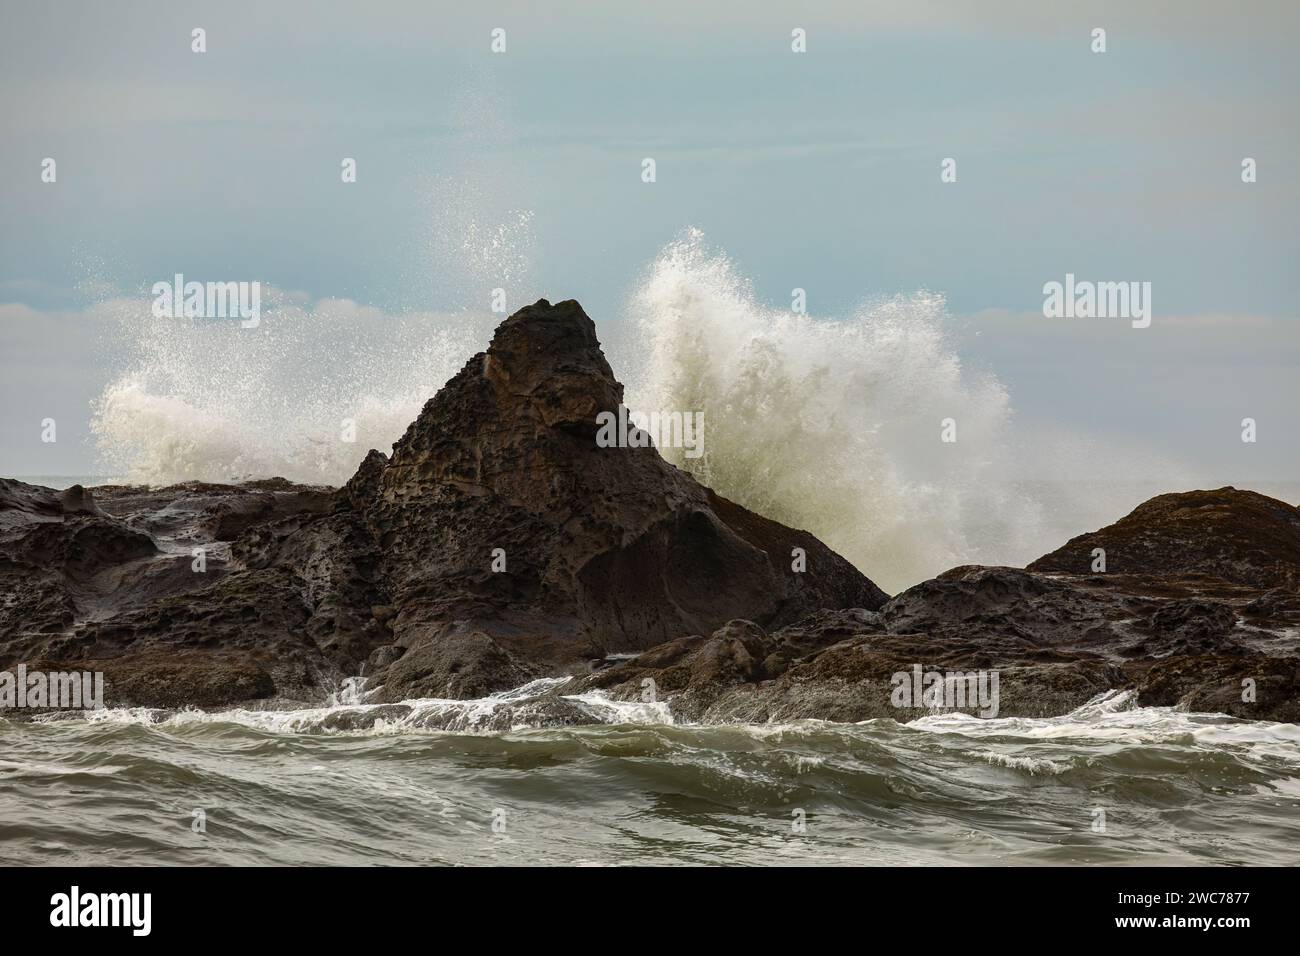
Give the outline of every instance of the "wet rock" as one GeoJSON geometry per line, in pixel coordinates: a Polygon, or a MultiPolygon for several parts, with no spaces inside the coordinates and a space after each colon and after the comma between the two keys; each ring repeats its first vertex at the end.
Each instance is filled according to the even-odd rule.
{"type": "Polygon", "coordinates": [[[1147,501],[1121,520],[1097,531],[1075,537],[1065,545],[1028,565],[1030,571],[1058,571],[1082,575],[1091,569],[1093,548],[1105,549],[1107,572],[1149,575],[1200,573],[1256,587],[1300,587],[1300,508],[1255,492],[1226,487],[1215,490],[1165,494],[1147,501]]]}
{"type": "Polygon", "coordinates": [[[379,560],[371,537],[361,521],[351,514],[331,514],[323,517],[302,512],[272,523],[265,523],[247,531],[232,544],[232,557],[249,570],[285,570],[292,575],[308,615],[303,629],[332,667],[346,674],[358,674],[378,646],[392,643],[389,623],[392,614],[375,614],[375,607],[383,608],[387,593],[378,571],[379,560]]]}
{"type": "Polygon", "coordinates": [[[1166,657],[1172,655],[1205,654],[1242,655],[1251,653],[1247,646],[1233,637],[1237,622],[1237,614],[1231,606],[1218,602],[1193,599],[1169,601],[1163,604],[1147,619],[1146,626],[1152,635],[1122,648],[1120,652],[1126,656],[1166,657]]]}
{"type": "MultiPolygon", "coordinates": [[[[915,666],[952,675],[997,671],[999,684],[996,711],[982,716],[1045,716],[1068,712],[1104,691],[1131,685],[1131,679],[1119,665],[1089,657],[1048,662],[996,659],[981,651],[965,652],[918,634],[861,633],[818,648],[775,673],[751,666],[755,651],[777,646],[787,635],[778,632],[761,640],[753,630],[741,632],[758,646],[745,646],[733,623],[709,639],[695,638],[655,650],[616,668],[578,679],[559,690],[568,695],[598,689],[617,700],[641,700],[649,679],[678,719],[711,723],[788,721],[809,718],[846,722],[889,717],[903,722],[932,713],[928,707],[897,706],[892,698],[895,675],[911,675],[915,666]]],[[[828,618],[824,615],[801,621],[789,630],[803,639],[828,618]]],[[[951,708],[974,714],[986,709],[973,705],[951,708]]]]}
{"type": "Polygon", "coordinates": [[[593,324],[575,301],[553,305],[543,300],[511,316],[498,328],[489,350],[476,356],[428,403],[387,460],[371,455],[341,496],[364,520],[376,543],[395,616],[390,626],[399,647],[451,620],[486,634],[516,658],[556,672],[613,652],[639,650],[689,634],[710,633],[732,618],[746,618],[764,627],[790,622],[822,607],[877,607],[887,598],[874,584],[810,535],[769,521],[717,496],[663,460],[653,447],[603,448],[596,445],[599,412],[617,412],[624,395],[601,351],[593,324]],[[790,570],[790,553],[798,546],[808,554],[807,572],[790,570]]]}
{"type": "Polygon", "coordinates": [[[114,521],[97,507],[91,494],[79,486],[61,492],[0,478],[0,648],[13,655],[27,652],[46,635],[62,633],[98,603],[97,599],[122,567],[156,557],[158,550],[150,537],[114,521]]]}
{"type": "Polygon", "coordinates": [[[401,704],[388,704],[380,706],[350,709],[333,710],[320,717],[318,722],[310,728],[313,732],[353,732],[373,729],[377,725],[383,723],[396,723],[404,721],[412,715],[413,707],[401,704]]]}
{"type": "Polygon", "coordinates": [[[598,725],[603,721],[580,703],[550,694],[543,694],[516,700],[499,703],[490,708],[439,707],[427,709],[414,718],[415,724],[425,729],[474,733],[502,733],[514,730],[598,725]]]}
{"type": "MultiPolygon", "coordinates": [[[[808,718],[849,721],[883,718],[910,720],[931,713],[928,708],[897,706],[891,698],[893,677],[917,667],[946,674],[997,673],[999,717],[1052,716],[1067,713],[1106,691],[1142,689],[1145,699],[1171,705],[1190,702],[1242,716],[1286,720],[1295,706],[1288,678],[1296,653],[1258,628],[1243,630],[1236,620],[1253,591],[1230,584],[1215,590],[1205,576],[1144,578],[1037,574],[1015,569],[962,567],[909,590],[877,612],[843,610],[820,613],[763,637],[748,630],[752,645],[736,646],[735,637],[724,632],[672,642],[575,682],[565,693],[596,689],[618,700],[637,700],[650,681],[678,719],[708,722],[776,722],[808,718]],[[1242,676],[1261,666],[1268,697],[1249,708],[1230,703],[1227,676],[1204,680],[1196,676],[1205,663],[1239,655],[1254,663],[1220,666],[1228,676],[1242,676]],[[1289,655],[1279,670],[1264,653],[1289,655]],[[756,651],[768,653],[757,669],[750,662],[756,651]],[[1213,589],[1222,599],[1208,600],[1199,594],[1213,589]]],[[[956,707],[966,713],[981,714],[979,707],[956,707]]],[[[1260,612],[1287,605],[1276,599],[1260,612]]]]}
{"type": "Polygon", "coordinates": [[[393,702],[416,698],[468,699],[485,697],[498,690],[519,687],[538,676],[536,669],[521,662],[488,635],[480,631],[467,631],[461,624],[435,630],[407,651],[386,670],[383,687],[376,694],[376,700],[393,702]]]}
{"type": "Polygon", "coordinates": [[[297,485],[279,477],[229,485],[201,482],[188,482],[160,488],[133,486],[100,486],[94,489],[95,501],[103,512],[152,537],[187,545],[232,541],[248,528],[295,514],[323,514],[333,506],[334,490],[326,487],[297,485]]]}
{"type": "Polygon", "coordinates": [[[1171,634],[1191,640],[1205,640],[1221,637],[1232,631],[1236,623],[1236,613],[1225,604],[1209,601],[1173,601],[1163,606],[1150,616],[1150,627],[1158,632],[1171,634]]]}
{"type": "Polygon", "coordinates": [[[1243,718],[1300,722],[1300,660],[1258,656],[1238,657],[1174,656],[1151,665],[1141,678],[1138,701],[1142,706],[1169,706],[1197,712],[1224,713],[1243,718]]]}
{"type": "Polygon", "coordinates": [[[600,725],[601,719],[579,703],[555,696],[547,695],[509,703],[494,710],[488,718],[476,723],[475,728],[482,731],[501,732],[525,728],[550,728],[600,725]]]}
{"type": "Polygon", "coordinates": [[[68,515],[84,514],[89,515],[103,515],[92,496],[81,484],[74,485],[62,491],[33,485],[13,479],[0,478],[0,528],[11,527],[24,520],[59,519],[68,515]]]}
{"type": "MultiPolygon", "coordinates": [[[[790,670],[778,680],[750,689],[737,689],[720,696],[696,716],[704,723],[777,722],[811,719],[851,722],[886,718],[904,722],[939,712],[958,712],[981,717],[1033,717],[1054,716],[1074,710],[1098,694],[1128,684],[1124,674],[1113,666],[1094,661],[1010,666],[997,669],[998,681],[996,707],[981,707],[976,697],[962,706],[931,708],[896,706],[893,697],[895,675],[909,675],[916,662],[914,655],[900,656],[883,643],[860,639],[837,646],[790,670]]],[[[923,665],[925,671],[972,674],[933,662],[923,665]]]]}
{"type": "Polygon", "coordinates": [[[974,639],[1009,647],[1071,645],[1109,641],[1117,637],[1116,622],[1133,613],[1123,598],[1095,590],[1076,580],[1059,579],[1014,568],[966,566],[955,568],[911,588],[891,600],[880,612],[888,630],[895,633],[924,632],[936,638],[963,641],[974,639]]]}
{"type": "Polygon", "coordinates": [[[147,654],[122,657],[101,662],[81,661],[80,668],[86,670],[102,670],[105,676],[106,706],[133,705],[140,701],[150,701],[149,706],[181,708],[219,708],[270,697],[276,692],[275,683],[267,670],[249,660],[236,657],[224,660],[221,656],[147,654]]]}
{"type": "Polygon", "coordinates": [[[1271,589],[1247,602],[1241,610],[1244,615],[1258,619],[1267,619],[1284,624],[1300,624],[1300,591],[1280,587],[1271,589]]]}
{"type": "Polygon", "coordinates": [[[433,697],[450,701],[389,713],[453,730],[576,725],[598,721],[591,704],[566,695],[599,693],[620,701],[665,701],[679,720],[725,721],[912,719],[930,711],[891,700],[894,676],[912,670],[998,674],[998,717],[1067,713],[1102,691],[1135,689],[1143,703],[1216,710],[1259,719],[1296,720],[1300,609],[1300,511],[1280,501],[1230,488],[1158,496],[1109,527],[1078,537],[1025,568],[959,566],[892,598],[807,532],[782,526],[713,493],[646,447],[604,448],[596,444],[598,413],[617,412],[624,394],[580,305],[542,301],[503,321],[486,351],[475,356],[428,402],[389,456],[372,450],[343,489],[305,487],[276,478],[230,486],[193,481],[162,489],[121,486],[56,491],[0,478],[0,668],[39,660],[55,670],[102,669],[115,704],[261,708],[327,700],[344,678],[363,675],[378,704],[433,697]],[[1106,549],[1107,572],[1092,573],[1092,549],[1106,549]],[[806,552],[806,571],[790,569],[795,548],[806,552]],[[570,676],[560,687],[530,681],[570,676]]]}

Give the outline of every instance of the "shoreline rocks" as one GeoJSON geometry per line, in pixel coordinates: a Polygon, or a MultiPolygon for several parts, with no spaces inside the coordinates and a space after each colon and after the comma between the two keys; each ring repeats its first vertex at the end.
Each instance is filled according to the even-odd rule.
{"type": "Polygon", "coordinates": [[[567,678],[520,709],[576,721],[563,697],[597,690],[618,700],[644,700],[647,687],[681,719],[708,722],[916,717],[930,711],[891,700],[892,677],[919,665],[926,671],[998,674],[999,716],[1049,716],[1067,712],[1107,690],[1132,690],[1140,703],[1214,710],[1256,719],[1300,721],[1300,510],[1265,496],[1232,488],[1160,495],[1106,528],[1076,538],[1023,568],[959,566],[892,598],[808,532],[785,527],[723,498],[664,461],[653,447],[601,448],[595,441],[598,413],[618,410],[624,395],[601,351],[593,324],[577,303],[540,301],[503,321],[486,351],[475,356],[430,400],[388,456],[372,450],[343,488],[299,486],[277,478],[229,486],[196,482],[155,489],[125,486],[53,490],[0,478],[0,669],[36,662],[51,670],[104,670],[109,705],[221,708],[319,705],[359,673],[377,704],[422,697],[478,698],[546,677],[567,678]],[[1105,550],[1107,571],[1093,572],[1096,548],[1105,550]]]}

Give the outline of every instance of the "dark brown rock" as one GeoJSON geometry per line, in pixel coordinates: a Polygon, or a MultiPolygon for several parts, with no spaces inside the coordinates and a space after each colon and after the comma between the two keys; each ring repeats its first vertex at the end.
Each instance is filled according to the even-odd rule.
{"type": "MultiPolygon", "coordinates": [[[[733,621],[707,639],[697,637],[674,643],[576,681],[561,690],[568,695],[598,688],[622,701],[642,699],[649,680],[658,698],[667,701],[678,718],[709,723],[788,721],[809,718],[844,721],[890,718],[903,721],[929,714],[925,707],[897,707],[891,698],[895,674],[909,674],[918,663],[926,671],[958,672],[997,671],[999,684],[998,716],[1052,716],[1077,708],[1101,692],[1131,687],[1133,682],[1120,666],[1089,656],[1048,661],[1029,659],[994,659],[981,650],[965,651],[919,634],[882,633],[870,619],[853,629],[846,616],[819,614],[767,636],[749,622],[733,621]],[[778,648],[805,647],[811,651],[777,670],[752,665],[758,654],[775,654],[778,648]]],[[[978,707],[960,708],[976,714],[978,707]]]]}
{"type": "Polygon", "coordinates": [[[232,486],[195,482],[159,489],[119,486],[58,491],[0,479],[0,669],[27,662],[52,670],[102,670],[109,703],[177,707],[277,706],[327,700],[343,679],[361,674],[379,707],[332,710],[321,726],[343,729],[391,719],[458,731],[597,722],[601,704],[570,696],[598,691],[619,701],[666,700],[676,718],[709,722],[913,718],[928,712],[892,701],[892,678],[912,670],[998,674],[1000,717],[1064,714],[1104,691],[1133,691],[1142,704],[1219,711],[1257,719],[1298,720],[1300,518],[1293,506],[1232,488],[1159,496],[1109,527],[1079,537],[1026,568],[958,567],[889,599],[861,573],[806,532],[784,527],[720,497],[665,461],[653,447],[599,448],[597,414],[617,411],[624,395],[601,351],[592,322],[576,303],[541,301],[502,322],[492,342],[430,400],[388,457],[372,450],[343,489],[303,487],[275,478],[232,486]],[[529,685],[482,708],[400,704],[414,698],[478,698],[529,685]],[[1107,573],[1091,573],[1093,547],[1107,550],[1107,573]],[[808,556],[805,572],[790,569],[796,547],[808,556]]]}
{"type": "Polygon", "coordinates": [[[744,617],[767,627],[791,621],[821,607],[878,607],[887,597],[857,570],[810,535],[778,525],[720,498],[668,463],[652,447],[602,448],[596,442],[599,412],[617,412],[624,395],[601,351],[593,324],[576,302],[540,302],[502,322],[488,351],[475,356],[425,407],[386,462],[369,458],[346,492],[377,542],[396,615],[392,623],[394,640],[407,646],[409,631],[421,633],[453,619],[485,633],[516,656],[555,669],[610,652],[642,649],[692,633],[710,633],[731,618],[744,617]],[[807,572],[791,571],[791,551],[798,546],[807,551],[807,572]]]}
{"type": "Polygon", "coordinates": [[[1092,566],[1092,549],[1105,549],[1107,572],[1149,575],[1198,573],[1256,587],[1300,587],[1300,508],[1255,492],[1226,487],[1211,491],[1196,491],[1161,495],[1146,502],[1113,525],[1071,539],[1066,545],[1028,565],[1028,570],[1087,574],[1092,566]]]}
{"type": "Polygon", "coordinates": [[[1218,657],[1204,655],[1171,657],[1154,664],[1142,676],[1139,691],[1139,703],[1145,706],[1177,706],[1193,711],[1224,713],[1243,718],[1300,722],[1300,661],[1294,658],[1279,658],[1259,656],[1218,657]]]}
{"type": "MultiPolygon", "coordinates": [[[[304,487],[274,478],[231,486],[192,481],[161,490],[118,485],[58,492],[10,481],[0,483],[0,656],[11,662],[39,656],[58,662],[112,661],[119,699],[168,707],[191,691],[196,706],[269,696],[321,699],[346,676],[361,673],[390,701],[419,695],[480,696],[513,687],[537,674],[583,669],[589,659],[714,630],[735,617],[778,626],[823,607],[878,607],[887,597],[865,577],[807,533],[787,528],[720,498],[662,459],[654,448],[600,448],[596,442],[598,412],[618,412],[623,393],[601,351],[593,324],[574,301],[551,306],[543,300],[502,322],[488,350],[476,356],[429,402],[388,457],[372,450],[343,489],[304,487]],[[807,571],[790,570],[795,547],[807,552],[807,571]],[[222,660],[219,669],[199,673],[196,655],[222,660]],[[189,663],[160,669],[159,652],[189,663]],[[494,553],[502,555],[505,570],[493,570],[494,553]],[[228,674],[228,694],[213,689],[228,674]]],[[[753,642],[739,635],[712,650],[718,676],[732,668],[757,674],[765,655],[746,659],[753,642]]]]}
{"type": "Polygon", "coordinates": [[[390,667],[379,699],[394,702],[404,699],[425,697],[457,699],[470,699],[484,697],[498,690],[520,687],[537,676],[536,670],[517,660],[504,648],[485,633],[453,625],[439,629],[411,648],[390,667]]]}
{"type": "MultiPolygon", "coordinates": [[[[41,660],[51,670],[104,671],[109,704],[220,707],[247,700],[320,698],[339,678],[355,672],[372,647],[338,649],[330,617],[349,613],[353,592],[332,602],[329,581],[356,558],[355,541],[335,542],[325,527],[312,536],[316,545],[266,561],[253,540],[247,546],[251,567],[229,561],[229,544],[224,541],[289,516],[319,516],[332,501],[331,493],[275,479],[238,486],[192,483],[159,490],[112,485],[91,491],[78,487],[61,493],[0,479],[0,667],[41,660]],[[306,556],[331,552],[313,564],[306,556]],[[192,555],[195,546],[203,549],[202,561],[192,555]]],[[[388,639],[377,624],[375,639],[388,639]]]]}

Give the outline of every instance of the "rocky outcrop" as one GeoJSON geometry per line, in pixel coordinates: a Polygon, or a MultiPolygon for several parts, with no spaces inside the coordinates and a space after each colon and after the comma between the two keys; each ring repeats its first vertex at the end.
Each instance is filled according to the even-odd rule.
{"type": "MultiPolygon", "coordinates": [[[[502,322],[488,350],[474,357],[425,407],[384,463],[369,458],[345,493],[377,542],[395,614],[393,639],[408,650],[439,640],[452,620],[464,631],[481,631],[518,658],[560,667],[612,652],[638,650],[743,617],[768,625],[790,622],[820,608],[883,604],[887,597],[850,564],[809,535],[774,523],[717,496],[648,447],[599,447],[599,412],[617,413],[624,395],[601,351],[593,324],[576,302],[540,302],[502,322]],[[791,570],[795,548],[804,550],[807,570],[791,570]]],[[[412,691],[399,669],[378,674],[390,697],[412,691]]]]}
{"type": "Polygon", "coordinates": [[[820,614],[769,634],[749,622],[733,621],[707,638],[691,637],[575,681],[575,690],[600,689],[617,699],[644,699],[647,691],[671,703],[673,713],[689,720],[714,723],[787,721],[808,718],[853,721],[887,717],[905,721],[931,712],[926,706],[900,707],[893,698],[895,675],[905,675],[910,683],[913,667],[950,672],[999,671],[999,716],[1039,716],[1063,713],[1124,681],[1118,669],[1090,656],[1045,661],[1027,660],[1017,653],[989,656],[981,648],[973,651],[947,647],[922,634],[897,634],[886,631],[883,616],[857,609],[835,614],[820,614]]]}
{"type": "Polygon", "coordinates": [[[7,585],[0,618],[0,665],[36,660],[110,672],[109,702],[174,706],[179,698],[210,707],[246,700],[320,700],[348,676],[364,674],[380,700],[425,696],[475,697],[516,686],[534,676],[577,672],[610,653],[637,651],[743,617],[768,627],[789,623],[821,608],[878,607],[888,599],[871,581],[808,533],[782,526],[721,498],[663,460],[653,447],[599,447],[597,414],[618,411],[624,395],[601,351],[593,324],[576,302],[540,302],[502,322],[492,341],[431,399],[388,457],[373,450],[342,489],[300,487],[276,478],[232,487],[194,482],[162,489],[119,487],[55,492],[7,481],[0,488],[0,577],[7,585]]]}
{"type": "MultiPolygon", "coordinates": [[[[1080,538],[1024,569],[960,566],[906,590],[879,609],[822,613],[769,633],[737,620],[709,636],[688,637],[575,681],[574,689],[597,689],[623,700],[639,700],[649,686],[683,718],[705,722],[780,721],[811,717],[851,722],[886,717],[904,721],[931,712],[930,708],[899,706],[892,693],[898,679],[916,669],[946,675],[997,674],[999,717],[1050,716],[1069,712],[1105,691],[1130,691],[1136,704],[1228,713],[1246,718],[1295,721],[1300,713],[1300,595],[1287,570],[1298,554],[1291,535],[1293,507],[1257,494],[1227,490],[1162,495],[1111,527],[1080,538]],[[1092,547],[1106,547],[1110,572],[1090,573],[1092,547]],[[1110,563],[1111,555],[1139,553],[1142,561],[1110,563]]],[[[977,715],[979,706],[943,707],[977,715]]]]}
{"type": "Polygon", "coordinates": [[[1295,657],[1283,658],[1258,655],[1219,657],[1211,655],[1172,656],[1156,663],[1146,670],[1140,683],[1138,702],[1145,706],[1174,706],[1191,711],[1229,714],[1238,717],[1256,719],[1261,718],[1300,723],[1300,662],[1295,657]]]}
{"type": "Polygon", "coordinates": [[[159,552],[149,536],[113,520],[96,505],[92,495],[79,485],[61,492],[0,478],[0,647],[61,633],[74,623],[83,608],[96,606],[98,596],[116,588],[123,569],[140,560],[153,558],[159,552]]]}
{"type": "Polygon", "coordinates": [[[1300,508],[1255,492],[1227,488],[1161,495],[1147,501],[1119,521],[1097,531],[1075,537],[1061,548],[1027,565],[1029,570],[1087,574],[1092,566],[1094,549],[1104,549],[1107,572],[1145,575],[1198,574],[1259,588],[1284,586],[1293,590],[1300,586],[1300,508]]]}
{"type": "MultiPolygon", "coordinates": [[[[60,493],[0,478],[0,668],[26,663],[30,670],[104,672],[106,703],[217,707],[250,700],[278,698],[283,702],[318,699],[338,680],[357,669],[371,649],[365,645],[352,665],[317,638],[330,609],[328,593],[313,593],[309,574],[290,560],[263,563],[232,561],[230,538],[264,522],[309,521],[332,506],[333,490],[300,487],[281,480],[229,486],[192,483],[159,490],[105,485],[92,491],[76,487],[60,493]]],[[[335,560],[352,556],[347,548],[335,548],[335,560]]]]}
{"type": "Polygon", "coordinates": [[[482,631],[467,631],[463,625],[452,625],[402,654],[385,673],[385,684],[380,690],[381,699],[396,701],[411,698],[471,699],[484,697],[503,689],[520,687],[538,676],[538,669],[521,662],[482,631]]]}
{"type": "MultiPolygon", "coordinates": [[[[343,488],[302,487],[276,478],[234,486],[193,483],[158,489],[118,486],[57,491],[0,479],[0,667],[104,671],[109,705],[286,707],[326,701],[350,678],[363,675],[371,708],[323,719],[357,724],[384,719],[452,730],[589,724],[610,699],[669,707],[677,719],[703,722],[910,719],[937,709],[922,697],[896,698],[901,677],[996,678],[999,717],[1059,715],[1105,692],[1127,691],[1137,703],[1223,712],[1256,719],[1298,720],[1300,517],[1291,505],[1234,488],[1161,495],[1107,528],[1078,537],[1023,569],[964,565],[891,598],[810,534],[780,525],[719,496],[665,461],[653,447],[603,447],[596,440],[600,412],[617,412],[624,398],[588,319],[576,302],[541,301],[503,321],[491,342],[430,400],[388,456],[372,450],[343,488]],[[492,695],[491,706],[454,709],[429,698],[477,699],[492,695]],[[1106,550],[1106,571],[1092,571],[1096,548],[1106,550]]],[[[991,716],[987,700],[938,706],[991,716]]]]}
{"type": "Polygon", "coordinates": [[[998,675],[996,717],[1038,717],[1063,715],[1106,691],[1130,691],[1137,704],[1222,712],[1248,718],[1295,721],[1300,710],[1295,632],[1285,619],[1255,615],[1247,625],[1237,616],[1253,603],[1248,589],[1223,584],[1212,601],[1199,596],[1208,579],[1141,581],[1126,576],[1081,578],[1042,575],[1016,569],[966,567],[911,588],[874,613],[862,609],[823,613],[769,633],[746,621],[734,621],[710,635],[684,638],[575,680],[557,693],[569,694],[598,689],[622,701],[643,699],[648,689],[683,719],[716,723],[785,721],[806,718],[853,721],[881,718],[910,720],[938,709],[990,716],[979,704],[932,707],[901,705],[892,695],[897,682],[916,670],[948,676],[998,675]]]}

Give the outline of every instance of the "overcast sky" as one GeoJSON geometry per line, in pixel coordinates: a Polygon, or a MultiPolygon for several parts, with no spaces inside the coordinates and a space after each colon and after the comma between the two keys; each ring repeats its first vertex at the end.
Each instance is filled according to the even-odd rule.
{"type": "Polygon", "coordinates": [[[114,373],[94,303],[143,290],[178,271],[197,279],[255,279],[310,299],[349,299],[387,315],[485,308],[491,269],[510,271],[514,300],[578,298],[598,323],[619,321],[633,283],[662,246],[689,225],[733,257],[765,302],[788,304],[792,287],[805,287],[813,315],[844,315],[866,298],[926,289],[945,294],[963,359],[1003,380],[1025,425],[1061,426],[1178,457],[1211,480],[1300,479],[1300,199],[1296,160],[1300,153],[1300,4],[1280,2],[850,2],[462,3],[0,2],[0,474],[97,474],[88,407],[114,373]],[[1084,279],[1152,282],[1153,325],[1042,318],[1043,285],[1070,272],[1084,279]],[[484,228],[509,248],[489,269],[453,260],[448,231],[484,228]],[[1239,422],[1257,418],[1260,442],[1243,449],[1239,422]],[[340,184],[340,158],[357,158],[358,182],[340,184]],[[61,422],[56,445],[39,441],[43,417],[61,422]],[[939,162],[956,157],[958,182],[940,184],[939,162]],[[790,52],[791,28],[807,29],[807,54],[790,52]],[[1242,157],[1257,159],[1258,182],[1241,182],[1242,157]],[[656,158],[657,183],[641,183],[641,159],[656,158]],[[1090,51],[1092,28],[1107,29],[1107,53],[1090,51]],[[42,158],[57,159],[57,183],[41,182],[42,158]],[[507,53],[491,53],[490,32],[506,29],[507,53]],[[206,29],[207,53],[191,52],[193,28],[206,29]]]}

